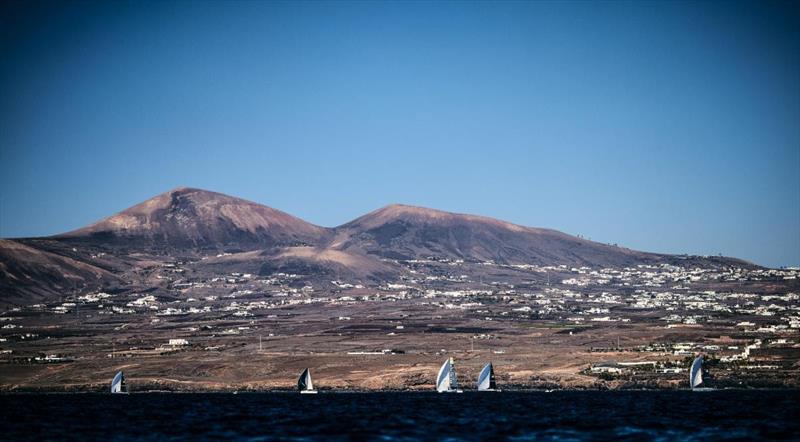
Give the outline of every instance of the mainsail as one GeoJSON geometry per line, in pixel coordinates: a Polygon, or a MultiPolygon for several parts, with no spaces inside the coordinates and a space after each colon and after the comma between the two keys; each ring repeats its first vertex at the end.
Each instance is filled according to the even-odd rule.
{"type": "Polygon", "coordinates": [[[121,393],[125,392],[125,383],[123,371],[119,371],[114,377],[111,384],[111,393],[121,393]]]}
{"type": "Polygon", "coordinates": [[[703,361],[703,355],[699,355],[693,362],[690,371],[690,387],[693,389],[697,388],[703,381],[702,367],[703,361]]]}
{"type": "Polygon", "coordinates": [[[448,358],[439,370],[436,386],[437,392],[444,392],[457,391],[458,389],[457,380],[455,371],[453,358],[448,358]]]}
{"type": "Polygon", "coordinates": [[[490,362],[485,365],[481,371],[478,378],[478,383],[477,387],[479,391],[487,391],[496,390],[496,383],[492,363],[490,362]]]}
{"type": "Polygon", "coordinates": [[[309,369],[307,367],[302,373],[298,381],[298,390],[302,392],[303,391],[310,391],[314,390],[312,381],[309,369]]]}

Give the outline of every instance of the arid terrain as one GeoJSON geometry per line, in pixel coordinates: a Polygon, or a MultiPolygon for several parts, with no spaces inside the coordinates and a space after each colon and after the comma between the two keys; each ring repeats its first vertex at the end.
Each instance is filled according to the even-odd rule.
{"type": "Polygon", "coordinates": [[[181,187],[82,229],[53,237],[0,240],[0,390],[105,390],[116,370],[124,370],[131,390],[228,390],[293,388],[302,368],[310,368],[316,385],[323,389],[432,389],[438,366],[448,357],[454,357],[460,383],[472,389],[482,364],[492,360],[502,389],[603,388],[686,388],[688,362],[695,354],[706,354],[709,381],[719,387],[797,387],[800,380],[800,269],[767,269],[735,258],[653,254],[590,241],[553,230],[525,227],[493,219],[401,205],[387,206],[336,228],[319,227],[269,207],[212,192],[181,187]]]}

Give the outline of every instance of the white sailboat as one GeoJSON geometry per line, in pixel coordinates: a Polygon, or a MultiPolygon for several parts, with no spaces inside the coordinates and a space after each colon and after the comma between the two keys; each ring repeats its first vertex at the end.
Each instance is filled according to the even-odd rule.
{"type": "Polygon", "coordinates": [[[702,368],[703,362],[703,356],[699,354],[694,360],[692,364],[690,369],[689,378],[690,386],[692,391],[704,391],[713,390],[710,388],[700,387],[703,383],[703,372],[702,368]]]}
{"type": "Polygon", "coordinates": [[[314,388],[309,369],[307,367],[301,374],[298,380],[298,389],[301,394],[314,394],[319,393],[314,388]]]}
{"type": "Polygon", "coordinates": [[[485,365],[479,374],[477,386],[478,391],[496,392],[500,392],[502,390],[497,389],[495,377],[492,363],[490,362],[485,365]]]}
{"type": "Polygon", "coordinates": [[[128,393],[123,372],[119,371],[114,377],[111,383],[111,394],[126,394],[128,393]]]}
{"type": "Polygon", "coordinates": [[[441,367],[437,376],[436,389],[438,393],[462,393],[463,391],[458,389],[453,357],[447,359],[441,367]]]}

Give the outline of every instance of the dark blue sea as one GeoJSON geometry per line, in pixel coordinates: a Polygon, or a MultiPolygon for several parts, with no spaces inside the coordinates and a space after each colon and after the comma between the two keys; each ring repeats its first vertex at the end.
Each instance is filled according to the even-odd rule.
{"type": "Polygon", "coordinates": [[[22,394],[0,395],[0,440],[155,440],[229,440],[258,441],[281,440],[538,440],[548,441],[593,440],[704,440],[800,440],[800,391],[723,390],[704,392],[674,391],[580,391],[441,394],[431,393],[321,393],[317,395],[280,393],[207,394],[149,393],[122,395],[98,394],[22,394]]]}

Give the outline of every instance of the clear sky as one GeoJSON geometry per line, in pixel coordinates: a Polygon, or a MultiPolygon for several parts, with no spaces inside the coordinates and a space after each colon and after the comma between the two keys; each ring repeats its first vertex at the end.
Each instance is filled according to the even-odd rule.
{"type": "Polygon", "coordinates": [[[0,6],[0,237],[52,235],[82,226],[177,186],[201,187],[260,202],[320,225],[334,226],[392,202],[486,215],[529,226],[550,227],[596,240],[654,252],[730,255],[771,266],[800,265],[800,3],[736,2],[311,2],[112,2],[94,3],[9,3],[0,6]]]}

